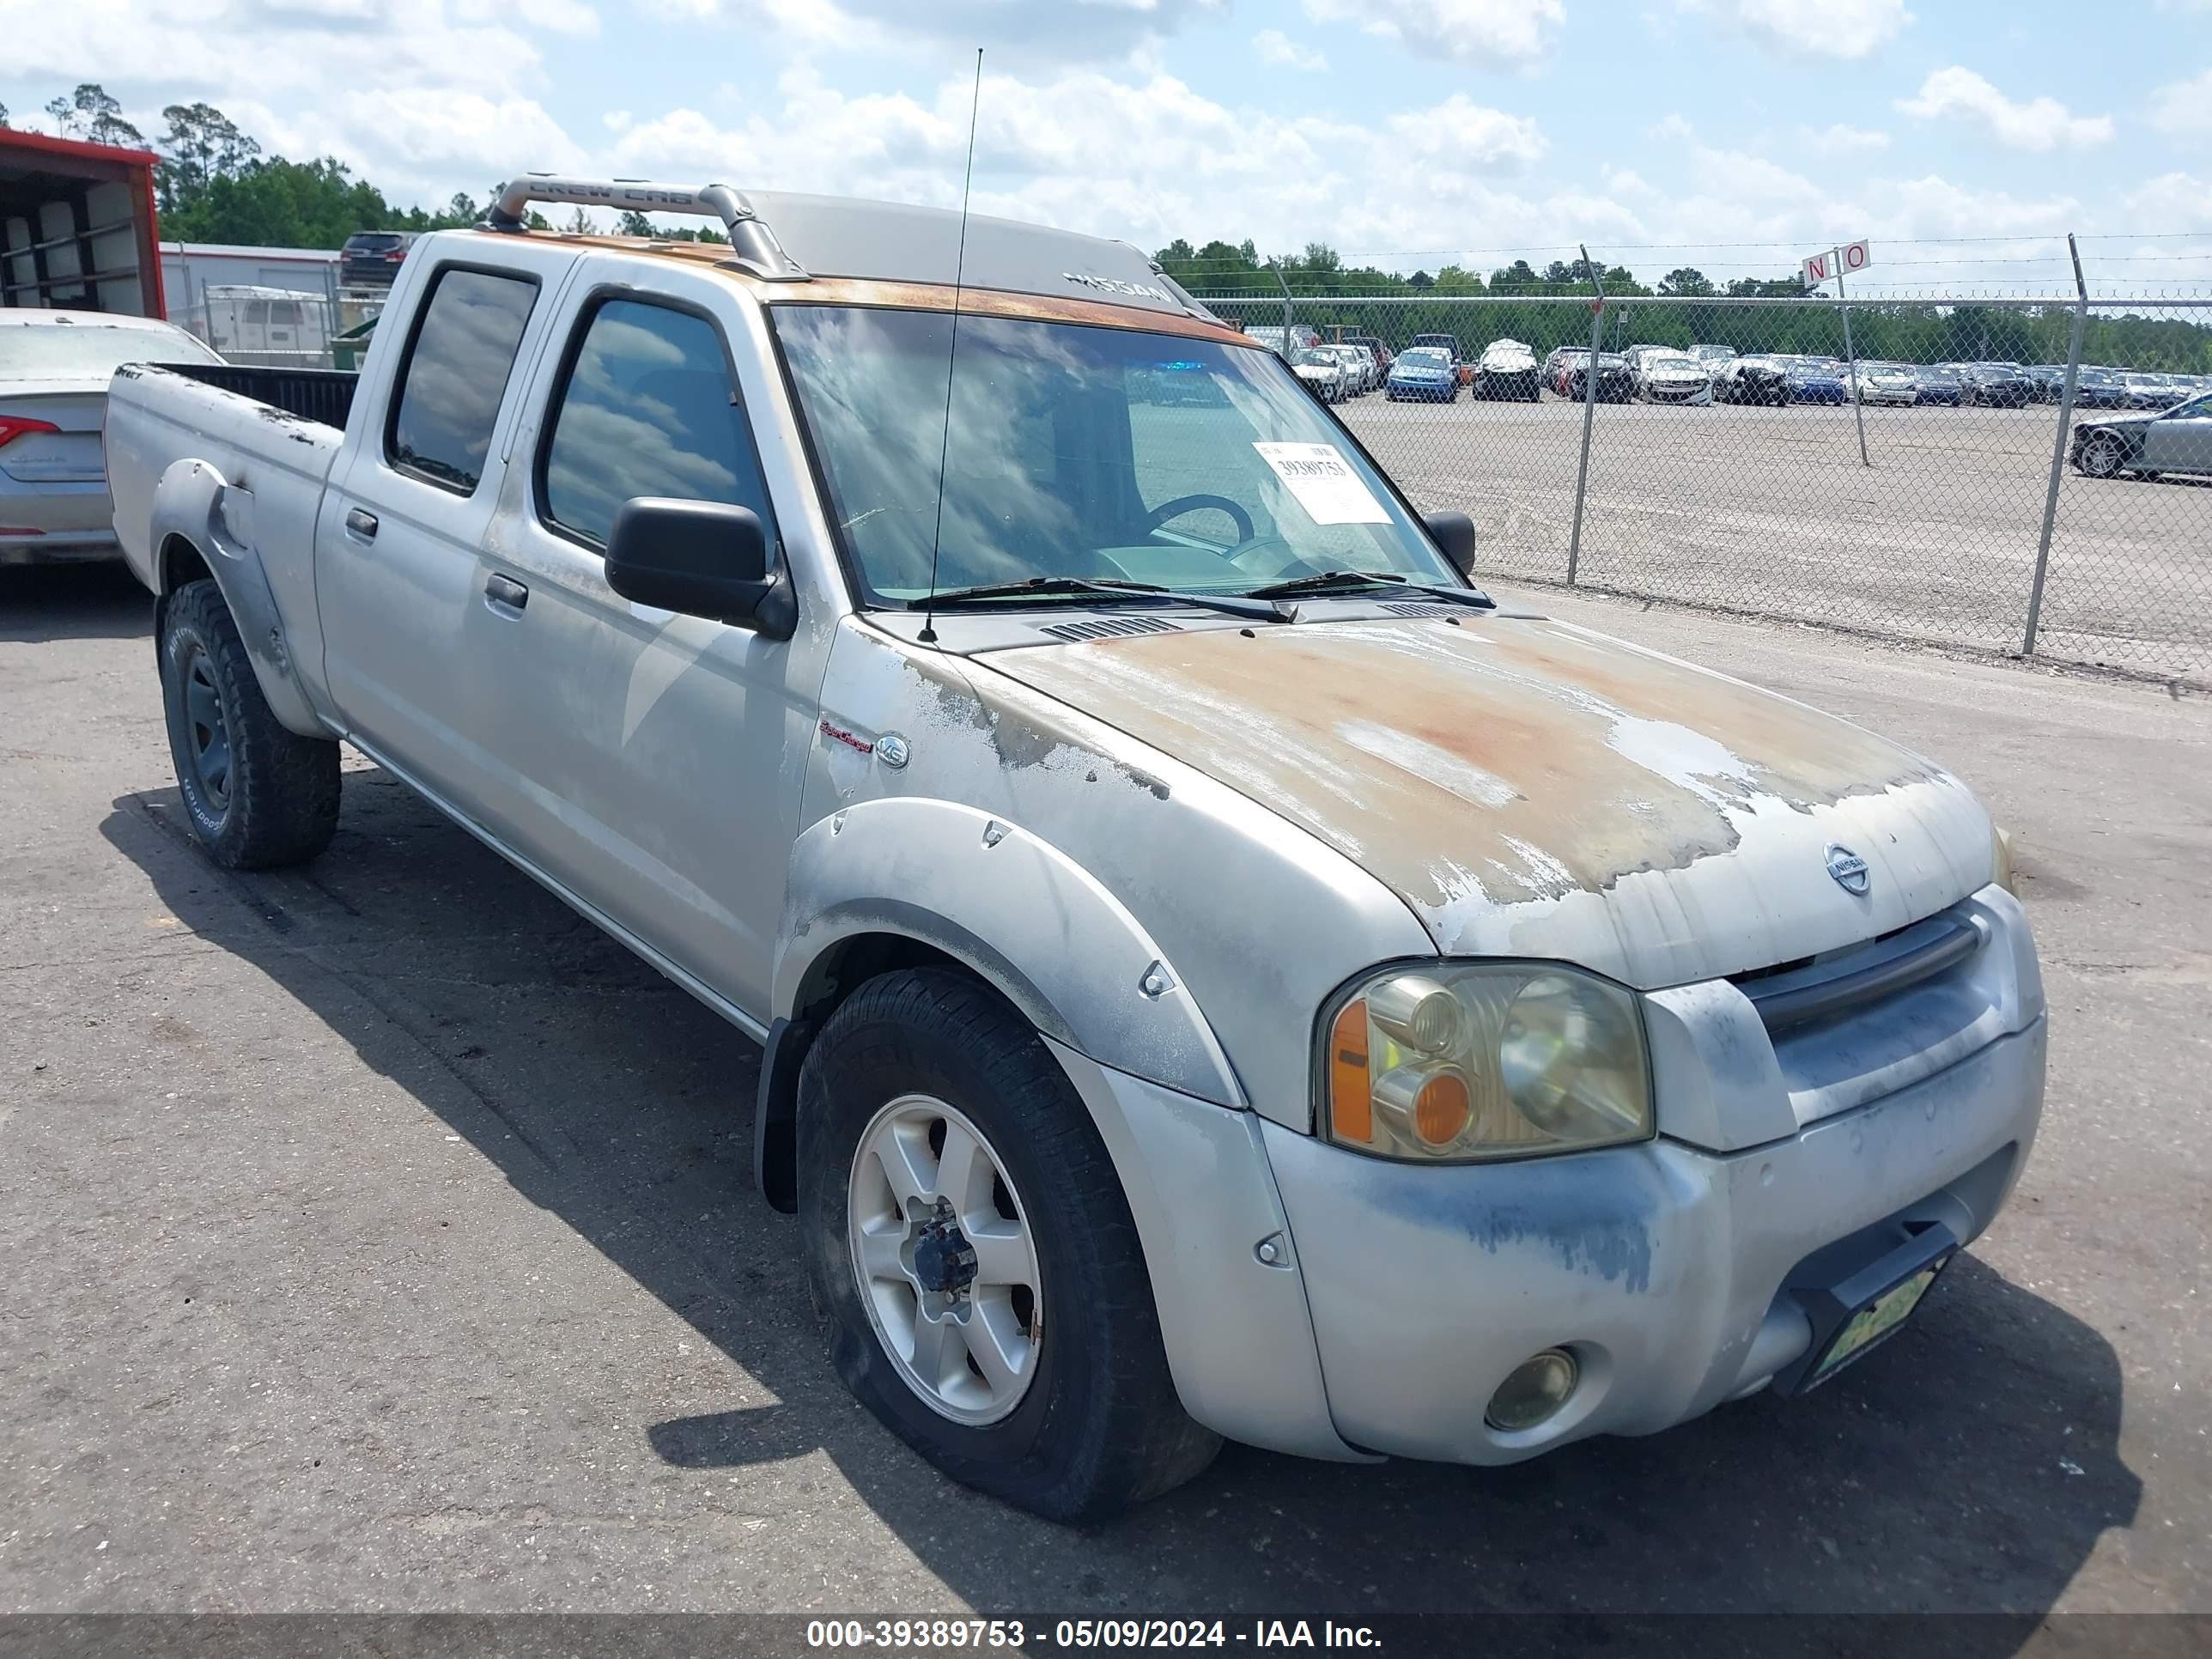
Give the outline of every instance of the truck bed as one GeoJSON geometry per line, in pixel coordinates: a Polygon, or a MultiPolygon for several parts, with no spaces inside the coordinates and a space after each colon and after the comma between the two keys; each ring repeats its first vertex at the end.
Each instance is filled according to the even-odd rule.
{"type": "Polygon", "coordinates": [[[207,557],[228,554],[242,579],[265,585],[267,602],[256,607],[232,592],[233,607],[282,626],[300,665],[320,662],[319,630],[313,593],[315,536],[327,478],[343,444],[356,377],[348,374],[218,365],[178,367],[125,365],[110,383],[106,431],[106,459],[116,530],[125,558],[140,580],[158,592],[164,587],[165,551],[174,542],[189,543],[207,557]]]}
{"type": "Polygon", "coordinates": [[[160,365],[171,372],[270,405],[305,419],[342,429],[346,424],[358,380],[357,372],[225,364],[178,363],[160,365]]]}

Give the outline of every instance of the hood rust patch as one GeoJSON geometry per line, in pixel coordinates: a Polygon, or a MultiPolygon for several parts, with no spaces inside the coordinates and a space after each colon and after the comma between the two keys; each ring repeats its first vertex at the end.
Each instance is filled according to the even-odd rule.
{"type": "Polygon", "coordinates": [[[1419,905],[1462,902],[1471,882],[1496,903],[1605,889],[1632,872],[1675,869],[1736,847],[1742,814],[1799,811],[1943,775],[1927,763],[1848,723],[1741,683],[1550,621],[1494,618],[1452,626],[1434,619],[1310,624],[1243,637],[1233,629],[1202,630],[992,653],[988,666],[1130,733],[1306,827],[1419,905]]]}

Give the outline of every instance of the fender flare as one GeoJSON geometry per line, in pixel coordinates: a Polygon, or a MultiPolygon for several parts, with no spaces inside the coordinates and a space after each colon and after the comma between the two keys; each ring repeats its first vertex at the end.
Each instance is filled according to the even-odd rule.
{"type": "Polygon", "coordinates": [[[942,799],[891,797],[860,803],[815,822],[795,842],[772,989],[773,1030],[755,1122],[756,1171],[773,1199],[769,1148],[792,1114],[797,1069],[841,945],[860,936],[908,938],[959,961],[1000,991],[1045,1036],[1102,1065],[1220,1106],[1242,1109],[1249,1103],[1229,1060],[1172,963],[1127,908],[1069,855],[1001,817],[942,799]]]}
{"type": "Polygon", "coordinates": [[[180,459],[167,468],[155,489],[151,508],[149,536],[157,605],[167,605],[173,544],[180,540],[195,549],[223,595],[264,696],[278,722],[301,736],[326,737],[330,734],[317,715],[293,664],[282,617],[253,539],[253,499],[252,492],[230,483],[215,466],[201,459],[180,459]]]}

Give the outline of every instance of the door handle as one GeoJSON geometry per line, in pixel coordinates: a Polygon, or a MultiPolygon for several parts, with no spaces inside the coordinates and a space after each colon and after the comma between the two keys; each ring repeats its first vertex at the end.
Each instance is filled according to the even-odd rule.
{"type": "Polygon", "coordinates": [[[379,520],[375,515],[358,507],[352,507],[346,512],[344,521],[345,526],[349,532],[363,541],[374,540],[379,526],[379,520]]]}
{"type": "Polygon", "coordinates": [[[487,576],[484,591],[489,602],[519,611],[526,607],[530,591],[526,585],[496,572],[487,576]]]}

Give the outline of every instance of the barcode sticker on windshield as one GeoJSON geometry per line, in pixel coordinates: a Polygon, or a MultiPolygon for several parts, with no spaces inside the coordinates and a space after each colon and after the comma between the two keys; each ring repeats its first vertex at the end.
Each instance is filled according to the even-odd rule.
{"type": "Polygon", "coordinates": [[[1324,443],[1256,442],[1252,446],[1287,488],[1316,525],[1389,524],[1388,513],[1335,446],[1324,443]]]}

